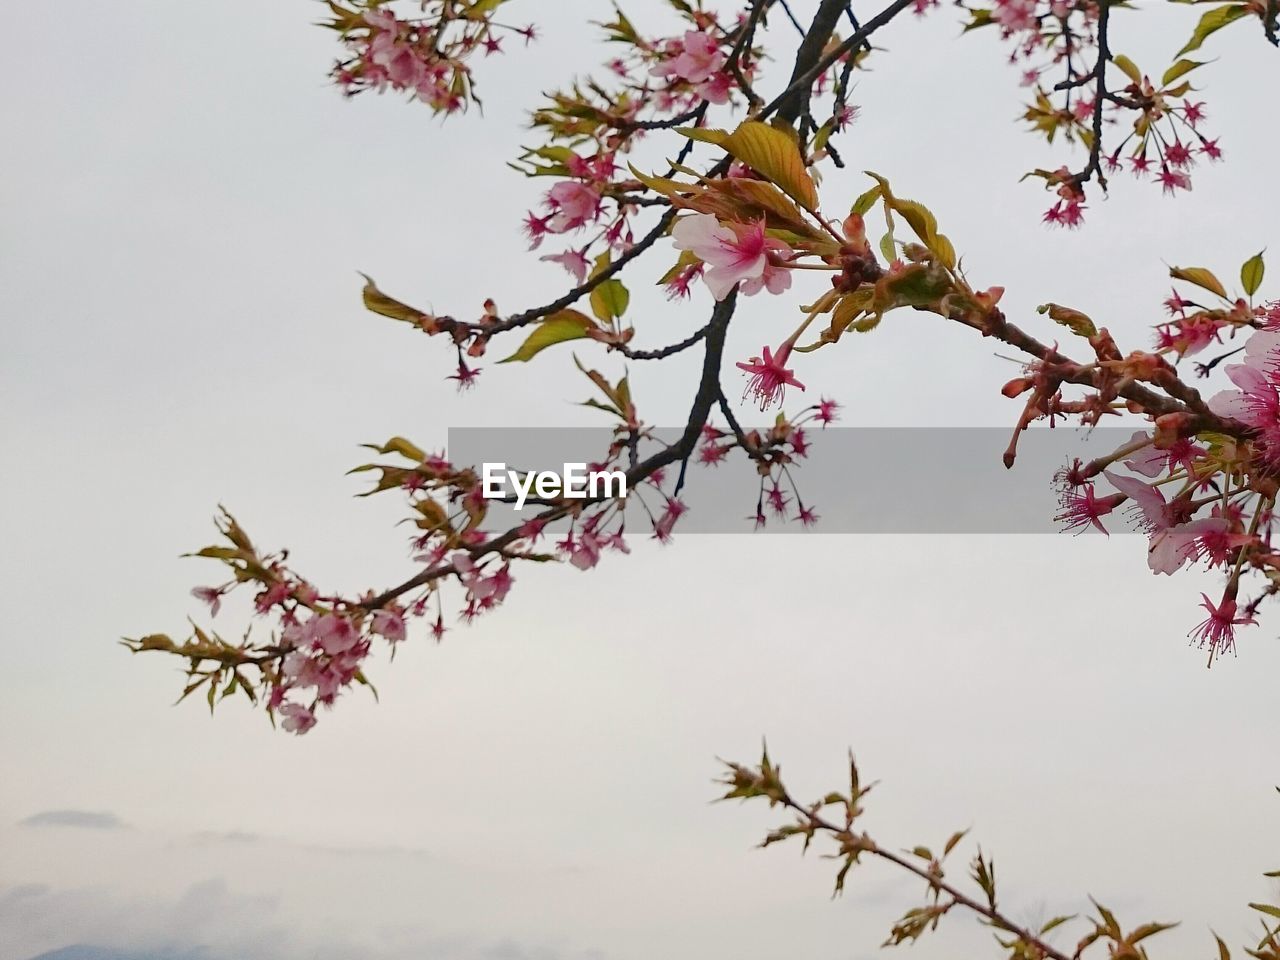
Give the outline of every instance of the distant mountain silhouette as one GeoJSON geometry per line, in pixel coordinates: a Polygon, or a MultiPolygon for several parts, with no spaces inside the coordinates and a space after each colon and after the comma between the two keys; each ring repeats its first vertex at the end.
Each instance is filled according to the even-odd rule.
{"type": "Polygon", "coordinates": [[[31,960],[203,960],[204,954],[201,950],[158,952],[124,951],[87,945],[72,945],[31,958],[31,960]]]}

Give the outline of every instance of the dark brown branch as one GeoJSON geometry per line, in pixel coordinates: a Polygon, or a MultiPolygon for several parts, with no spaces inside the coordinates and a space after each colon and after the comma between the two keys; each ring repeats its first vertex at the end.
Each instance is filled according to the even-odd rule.
{"type": "Polygon", "coordinates": [[[649,350],[635,350],[625,345],[619,345],[614,348],[629,359],[638,360],[648,360],[663,359],[679,353],[693,346],[702,340],[707,334],[710,328],[710,323],[683,340],[665,347],[649,350]]]}
{"type": "MultiPolygon", "coordinates": [[[[793,73],[793,78],[789,86],[762,110],[760,117],[764,119],[776,112],[790,97],[793,92],[811,87],[812,83],[843,56],[866,42],[869,37],[881,27],[889,23],[899,14],[914,4],[915,0],[894,0],[888,6],[869,20],[859,29],[801,74],[793,73]]],[[[801,98],[802,107],[807,98],[801,98]]]]}
{"type": "MultiPolygon", "coordinates": [[[[719,379],[726,333],[736,305],[736,289],[714,307],[704,338],[706,345],[700,382],[692,402],[685,428],[677,442],[656,452],[626,472],[627,489],[632,489],[662,468],[681,460],[687,460],[695,450],[700,433],[720,392],[719,379]]],[[[380,609],[406,593],[454,573],[452,564],[441,564],[430,567],[399,585],[359,604],[360,608],[366,610],[380,609]]],[[[503,551],[522,536],[520,527],[513,528],[472,549],[472,556],[478,558],[503,551]]],[[[599,497],[557,506],[542,512],[536,519],[550,523],[606,499],[599,497]]]]}
{"type": "Polygon", "coordinates": [[[1106,83],[1106,70],[1110,57],[1108,32],[1109,22],[1110,0],[1102,0],[1099,4],[1099,16],[1096,34],[1097,50],[1097,61],[1092,77],[1095,87],[1095,98],[1092,114],[1092,139],[1088,164],[1075,178],[1077,188],[1095,176],[1100,187],[1106,190],[1106,179],[1102,169],[1102,142],[1103,110],[1108,98],[1106,83]]]}
{"type": "Polygon", "coordinates": [[[788,89],[774,103],[779,119],[794,125],[806,111],[813,83],[801,83],[804,76],[817,64],[833,33],[844,10],[845,0],[822,0],[819,9],[805,34],[797,53],[788,89]]]}
{"type": "Polygon", "coordinates": [[[945,894],[958,904],[984,918],[995,928],[1014,935],[1020,940],[1040,951],[1042,956],[1056,960],[1074,960],[1069,955],[1057,949],[1010,919],[993,906],[974,899],[947,881],[919,865],[889,850],[883,849],[865,834],[854,836],[849,828],[840,827],[800,804],[785,792],[781,802],[812,828],[829,834],[844,845],[845,838],[850,839],[859,850],[900,867],[925,881],[933,891],[945,894]]]}

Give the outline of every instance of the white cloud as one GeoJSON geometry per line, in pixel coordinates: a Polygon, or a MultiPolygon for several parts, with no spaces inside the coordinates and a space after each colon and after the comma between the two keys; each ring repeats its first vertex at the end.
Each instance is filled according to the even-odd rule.
{"type": "Polygon", "coordinates": [[[48,827],[66,827],[101,830],[111,830],[124,829],[128,826],[113,813],[66,809],[58,809],[39,812],[19,821],[19,826],[31,828],[48,827]]]}

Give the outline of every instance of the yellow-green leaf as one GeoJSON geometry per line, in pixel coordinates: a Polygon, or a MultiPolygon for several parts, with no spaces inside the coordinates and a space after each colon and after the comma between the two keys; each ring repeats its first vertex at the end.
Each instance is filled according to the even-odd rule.
{"type": "Polygon", "coordinates": [[[1191,39],[1176,55],[1178,57],[1198,49],[1210,35],[1248,13],[1248,6],[1244,4],[1233,4],[1220,7],[1207,11],[1201,18],[1193,32],[1191,39]]]}
{"type": "Polygon", "coordinates": [[[552,315],[538,324],[534,330],[515,353],[499,362],[504,363],[517,361],[526,362],[543,350],[558,343],[584,338],[594,325],[588,317],[576,310],[566,309],[552,315]]]}
{"type": "Polygon", "coordinates": [[[1262,251],[1242,264],[1241,273],[1241,280],[1246,294],[1252,297],[1261,286],[1265,272],[1265,267],[1262,251]]]}
{"type": "Polygon", "coordinates": [[[884,235],[880,241],[879,248],[882,254],[886,260],[891,262],[897,258],[897,251],[895,246],[893,234],[890,232],[884,235]]]}
{"type": "Polygon", "coordinates": [[[1203,62],[1186,59],[1178,59],[1163,75],[1161,81],[1161,86],[1165,87],[1174,81],[1203,65],[1203,62]]]}
{"type": "Polygon", "coordinates": [[[851,214],[864,215],[869,211],[876,201],[881,195],[881,187],[878,185],[866,191],[857,198],[852,206],[851,210],[851,214]]]}
{"type": "Polygon", "coordinates": [[[1224,299],[1228,299],[1228,295],[1221,281],[1210,271],[1204,268],[1197,267],[1187,268],[1171,267],[1170,272],[1171,277],[1195,284],[1216,294],[1224,299]]]}
{"type": "Polygon", "coordinates": [[[1122,54],[1113,56],[1112,61],[1134,84],[1142,84],[1142,72],[1131,59],[1122,54]]]}
{"type": "Polygon", "coordinates": [[[724,146],[725,142],[730,138],[731,134],[727,130],[715,128],[681,127],[674,131],[693,140],[711,143],[718,146],[724,146]]]}
{"type": "MultiPolygon", "coordinates": [[[[817,205],[816,187],[808,172],[794,136],[771,125],[755,121],[746,121],[719,144],[739,160],[775,184],[807,210],[814,211],[817,205]]],[[[710,139],[704,135],[698,139],[710,139]]]]}
{"type": "Polygon", "coordinates": [[[370,277],[364,274],[359,274],[365,279],[366,283],[362,291],[363,303],[367,309],[380,315],[407,322],[417,324],[424,315],[422,311],[407,305],[382,293],[370,277]]]}
{"type": "Polygon", "coordinates": [[[1037,312],[1048,315],[1053,321],[1066,327],[1078,336],[1089,338],[1095,336],[1097,332],[1096,327],[1090,318],[1080,311],[1054,303],[1047,303],[1037,307],[1037,312]]]}
{"type": "Polygon", "coordinates": [[[935,236],[930,248],[941,263],[954,270],[957,264],[957,256],[953,245],[946,235],[940,233],[935,236]]]}
{"type": "Polygon", "coordinates": [[[623,315],[629,304],[629,292],[623,283],[616,279],[612,278],[603,282],[592,291],[590,301],[593,312],[598,319],[606,323],[623,315]]]}

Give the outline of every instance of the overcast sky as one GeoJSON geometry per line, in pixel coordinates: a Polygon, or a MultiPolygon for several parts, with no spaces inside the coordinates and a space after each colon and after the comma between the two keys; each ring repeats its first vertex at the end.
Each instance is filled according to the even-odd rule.
{"type": "MultiPolygon", "coordinates": [[[[512,3],[512,18],[536,20],[546,39],[480,66],[486,110],[444,124],[390,97],[344,101],[324,80],[334,50],[313,3],[0,2],[19,31],[0,108],[0,280],[5,630],[0,658],[0,960],[21,960],[70,943],[208,949],[215,960],[714,957],[868,957],[917,891],[875,864],[852,876],[846,897],[830,901],[831,863],[785,850],[751,851],[773,820],[764,810],[709,805],[717,756],[754,759],[763,735],[802,794],[839,785],[848,746],[878,780],[868,824],[888,844],[936,843],[965,826],[997,857],[1014,914],[1032,919],[1078,908],[1090,892],[1132,921],[1184,919],[1164,953],[1210,950],[1209,926],[1236,943],[1254,929],[1245,903],[1270,894],[1261,872],[1280,866],[1274,620],[1243,634],[1239,656],[1209,670],[1184,639],[1212,577],[1152,578],[1138,537],[684,537],[663,551],[643,543],[588,575],[566,568],[525,573],[501,613],[434,646],[419,635],[372,670],[383,702],[353,693],[304,740],[273,732],[260,713],[170,706],[181,686],[176,662],[127,656],[117,638],[184,629],[192,588],[215,573],[178,554],[210,542],[214,505],[226,503],[263,545],[282,545],[317,583],[348,591],[398,582],[408,568],[396,501],[356,500],[358,444],[401,434],[438,446],[449,426],[595,425],[564,356],[518,369],[488,367],[473,395],[454,395],[448,350],[360,309],[358,269],[408,301],[468,317],[491,295],[507,313],[556,295],[564,274],[526,254],[517,223],[540,189],[504,166],[530,136],[522,123],[535,95],[606,57],[586,20],[608,13],[604,2],[512,3]]],[[[855,94],[864,114],[841,146],[851,169],[827,176],[822,193],[835,209],[866,187],[858,169],[876,169],[934,209],[979,284],[1005,284],[1010,315],[1037,328],[1036,303],[1066,301],[1107,324],[1125,349],[1145,345],[1168,289],[1165,263],[1204,264],[1227,275],[1274,237],[1276,131],[1260,121],[1259,94],[1280,82],[1280,59],[1252,29],[1232,29],[1210,45],[1208,112],[1228,157],[1175,203],[1122,176],[1079,233],[1049,233],[1037,221],[1049,198],[1017,176],[1065,160],[1017,128],[1020,92],[994,37],[958,39],[955,13],[893,24],[855,94]]],[[[880,330],[804,360],[804,380],[845,403],[853,425],[1010,426],[1018,409],[997,392],[1013,368],[977,339],[924,316],[891,316],[880,330]]],[[[1116,16],[1112,46],[1159,71],[1188,32],[1196,11],[1160,9],[1160,17],[1116,16]]],[[[645,342],[663,344],[701,326],[708,298],[674,307],[637,278],[632,311],[645,342]]],[[[649,422],[675,422],[688,406],[689,365],[638,374],[635,391],[649,422]]],[[[793,322],[763,296],[743,308],[729,351],[745,358],[793,322]]],[[[961,919],[927,954],[985,945],[985,934],[961,919]]]]}

